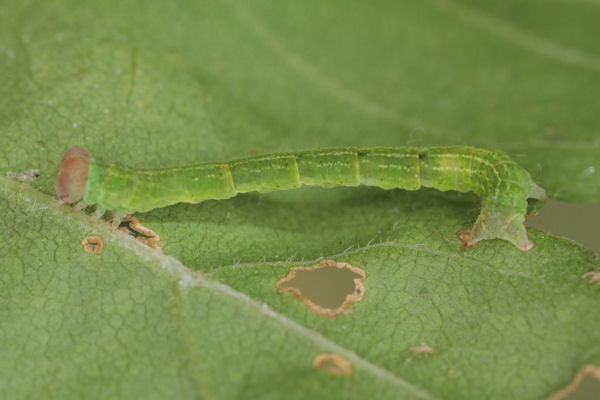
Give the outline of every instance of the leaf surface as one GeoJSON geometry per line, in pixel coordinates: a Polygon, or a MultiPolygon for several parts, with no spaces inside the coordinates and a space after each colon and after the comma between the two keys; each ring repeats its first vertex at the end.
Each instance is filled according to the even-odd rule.
{"type": "Polygon", "coordinates": [[[80,212],[55,207],[52,191],[54,172],[65,149],[80,145],[100,159],[141,168],[165,167],[270,152],[330,146],[423,145],[467,144],[505,150],[557,199],[592,201],[600,200],[599,43],[593,39],[599,8],[592,2],[543,1],[513,2],[434,0],[422,2],[258,2],[127,3],[118,1],[0,4],[0,101],[0,172],[40,169],[41,179],[24,185],[0,176],[0,235],[1,397],[244,398],[543,398],[566,384],[583,364],[600,364],[597,310],[600,288],[579,278],[597,266],[596,256],[574,242],[529,229],[536,246],[525,254],[503,241],[489,241],[465,251],[455,233],[472,225],[479,208],[474,195],[421,190],[416,192],[370,188],[303,189],[164,208],[137,215],[143,224],[161,235],[164,252],[152,250],[80,212]],[[328,319],[313,313],[291,295],[277,293],[276,284],[294,266],[315,264],[323,258],[351,264],[366,271],[365,298],[351,306],[351,313],[328,319]],[[337,353],[352,364],[354,375],[342,378],[313,368],[313,358],[320,353],[337,353]],[[88,234],[102,237],[106,246],[98,257],[85,253],[80,243],[88,234]],[[435,350],[431,355],[413,355],[409,348],[425,343],[435,350]]]}

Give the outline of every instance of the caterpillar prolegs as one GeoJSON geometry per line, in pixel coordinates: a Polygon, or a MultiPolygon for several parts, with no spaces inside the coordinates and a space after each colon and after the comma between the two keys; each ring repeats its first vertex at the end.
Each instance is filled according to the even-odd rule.
{"type": "Polygon", "coordinates": [[[98,216],[110,209],[118,222],[124,215],[135,212],[143,212],[181,202],[197,203],[210,199],[224,199],[249,191],[265,192],[296,188],[305,185],[327,187],[369,185],[385,189],[400,188],[414,191],[422,187],[431,187],[441,190],[472,191],[481,198],[481,211],[472,229],[461,234],[462,241],[469,247],[482,240],[498,238],[509,241],[522,250],[529,250],[534,245],[528,238],[524,223],[529,198],[541,200],[547,199],[544,190],[533,182],[529,174],[502,152],[463,146],[439,147],[411,147],[335,148],[254,156],[227,162],[208,162],[182,167],[142,170],[96,161],[85,149],[71,148],[63,156],[55,182],[55,194],[62,202],[77,203],[78,208],[96,204],[98,216]]]}

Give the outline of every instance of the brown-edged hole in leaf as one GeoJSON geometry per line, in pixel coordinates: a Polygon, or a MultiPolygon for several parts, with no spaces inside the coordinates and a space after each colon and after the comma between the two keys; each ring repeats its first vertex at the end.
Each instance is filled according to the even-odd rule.
{"type": "Polygon", "coordinates": [[[85,252],[96,255],[100,254],[103,248],[103,242],[101,238],[96,236],[86,236],[81,243],[83,247],[85,252]]]}
{"type": "Polygon", "coordinates": [[[329,373],[341,376],[348,376],[352,375],[352,365],[342,357],[336,354],[324,353],[317,355],[313,360],[313,365],[315,368],[329,372],[329,373]]]}
{"type": "Polygon", "coordinates": [[[593,365],[587,365],[582,368],[579,371],[571,382],[567,386],[550,396],[547,400],[560,400],[567,399],[571,400],[596,398],[597,394],[600,393],[600,367],[593,365]]]}
{"type": "Polygon", "coordinates": [[[309,267],[293,267],[288,274],[276,284],[279,291],[292,293],[310,309],[323,316],[334,317],[340,314],[348,313],[350,304],[361,300],[365,292],[363,281],[366,275],[364,271],[347,263],[340,263],[330,260],[325,260],[316,265],[309,267]]]}
{"type": "Polygon", "coordinates": [[[123,219],[119,227],[121,231],[131,235],[138,240],[152,248],[157,249],[161,249],[160,236],[150,229],[143,226],[140,222],[136,217],[127,216],[123,218],[123,219]]]}

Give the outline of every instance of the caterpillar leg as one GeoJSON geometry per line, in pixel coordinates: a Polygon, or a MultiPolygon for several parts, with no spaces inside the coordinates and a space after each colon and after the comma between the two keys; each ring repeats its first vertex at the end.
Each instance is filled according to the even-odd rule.
{"type": "Polygon", "coordinates": [[[117,230],[119,226],[127,214],[126,212],[117,210],[113,210],[113,218],[111,223],[112,227],[113,230],[117,230]]]}
{"type": "Polygon", "coordinates": [[[547,200],[547,196],[544,189],[542,188],[534,182],[529,178],[530,187],[530,191],[527,197],[543,201],[547,200]]]}
{"type": "Polygon", "coordinates": [[[478,241],[498,238],[509,241],[523,251],[527,251],[533,247],[534,242],[528,239],[527,232],[524,223],[525,217],[508,208],[501,210],[494,210],[482,211],[473,227],[470,231],[462,231],[459,236],[463,242],[467,247],[473,247],[478,241]]]}
{"type": "Polygon", "coordinates": [[[97,204],[96,207],[96,208],[90,219],[90,223],[93,223],[97,221],[105,214],[106,210],[106,209],[97,204]]]}
{"type": "Polygon", "coordinates": [[[85,209],[88,205],[86,204],[84,200],[81,200],[75,204],[73,208],[73,210],[77,211],[81,211],[85,209]]]}

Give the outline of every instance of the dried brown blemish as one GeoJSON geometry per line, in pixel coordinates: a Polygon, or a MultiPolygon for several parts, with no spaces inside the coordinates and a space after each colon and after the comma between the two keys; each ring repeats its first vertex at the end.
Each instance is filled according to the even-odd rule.
{"type": "Polygon", "coordinates": [[[424,343],[419,344],[421,345],[413,346],[409,347],[409,350],[413,353],[413,357],[421,354],[425,354],[430,355],[435,353],[434,349],[424,343]]]}
{"type": "Polygon", "coordinates": [[[29,171],[19,172],[6,172],[6,176],[9,178],[14,179],[20,182],[33,181],[38,180],[40,176],[40,171],[37,169],[27,170],[29,171]]]}
{"type": "Polygon", "coordinates": [[[470,248],[474,246],[476,243],[471,243],[470,240],[470,235],[471,231],[469,230],[462,230],[458,232],[459,239],[461,240],[463,244],[466,248],[470,248]]]}
{"type": "Polygon", "coordinates": [[[97,255],[101,253],[103,248],[103,242],[101,238],[96,236],[86,236],[81,243],[86,253],[97,255]]]}
{"type": "Polygon", "coordinates": [[[160,236],[150,229],[143,226],[140,222],[137,217],[126,216],[122,220],[119,230],[133,236],[138,240],[152,248],[157,249],[161,249],[160,236]]]}
{"type": "Polygon", "coordinates": [[[564,388],[555,393],[548,398],[548,400],[560,400],[564,399],[568,396],[576,391],[586,376],[589,376],[596,379],[596,380],[600,381],[600,367],[593,365],[587,365],[580,369],[579,371],[572,381],[564,388]]]}
{"type": "Polygon", "coordinates": [[[336,354],[327,353],[323,353],[316,356],[313,361],[313,366],[318,369],[323,370],[336,375],[343,376],[351,376],[353,371],[352,365],[346,360],[340,356],[336,354]]]}
{"type": "Polygon", "coordinates": [[[350,312],[349,307],[351,304],[362,300],[365,290],[363,282],[367,274],[361,269],[353,266],[347,263],[340,263],[330,260],[324,260],[317,265],[306,267],[293,267],[287,275],[277,282],[277,289],[281,292],[289,292],[293,294],[307,306],[311,310],[322,316],[329,317],[334,317],[341,314],[346,314],[350,312]],[[300,289],[291,285],[293,280],[296,279],[298,274],[302,273],[327,269],[328,268],[346,269],[355,276],[352,280],[354,288],[351,293],[347,294],[341,304],[335,308],[331,308],[320,305],[303,295],[300,289]]]}
{"type": "Polygon", "coordinates": [[[450,369],[447,371],[447,375],[450,376],[454,376],[456,375],[456,371],[454,369],[450,369]]]}
{"type": "Polygon", "coordinates": [[[600,271],[590,271],[581,276],[580,279],[584,280],[589,279],[588,282],[590,284],[597,283],[595,282],[600,282],[600,271]]]}

